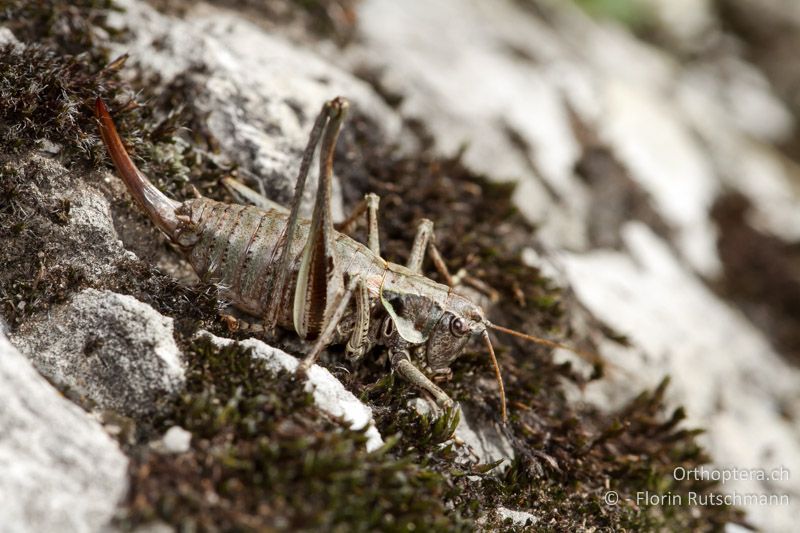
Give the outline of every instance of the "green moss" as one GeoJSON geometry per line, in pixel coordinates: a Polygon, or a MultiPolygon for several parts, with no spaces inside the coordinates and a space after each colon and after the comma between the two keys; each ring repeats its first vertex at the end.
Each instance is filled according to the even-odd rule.
{"type": "Polygon", "coordinates": [[[364,433],[347,430],[318,412],[301,382],[285,372],[274,373],[247,351],[234,346],[220,349],[207,340],[198,340],[188,351],[187,390],[167,415],[155,421],[152,430],[158,433],[177,424],[193,433],[191,451],[176,457],[161,455],[141,445],[130,450],[133,456],[129,516],[119,524],[130,528],[156,518],[183,529],[256,529],[364,531],[375,530],[398,531],[419,530],[442,531],[466,529],[470,523],[444,508],[448,485],[441,474],[395,455],[390,444],[372,453],[366,453],[364,433]]]}
{"type": "Polygon", "coordinates": [[[67,55],[85,54],[102,65],[106,53],[105,48],[104,35],[116,35],[118,31],[106,24],[106,19],[109,11],[118,9],[112,0],[75,0],[68,2],[61,0],[3,0],[0,4],[0,20],[21,42],[37,43],[67,55]]]}
{"type": "Polygon", "coordinates": [[[108,57],[99,35],[112,36],[118,33],[106,24],[106,17],[113,5],[110,0],[81,0],[74,2],[47,0],[32,2],[25,0],[5,0],[0,8],[0,21],[23,45],[5,44],[0,51],[0,146],[7,153],[27,150],[38,141],[46,139],[64,148],[66,158],[97,156],[97,137],[91,111],[94,98],[99,95],[109,99],[119,93],[114,67],[107,69],[108,57]]]}
{"type": "Polygon", "coordinates": [[[37,44],[18,46],[7,44],[0,48],[0,147],[6,153],[18,153],[29,150],[34,143],[46,140],[64,148],[66,157],[77,155],[91,157],[97,138],[90,111],[95,95],[109,95],[108,82],[111,73],[105,72],[80,57],[60,55],[47,48],[37,44]]]}
{"type": "MultiPolygon", "coordinates": [[[[653,493],[681,495],[685,503],[688,491],[700,492],[710,487],[710,483],[676,482],[672,475],[674,467],[695,468],[709,459],[694,441],[697,432],[677,428],[684,415],[680,409],[668,416],[664,415],[663,396],[667,383],[666,379],[654,392],[644,393],[619,412],[607,417],[582,412],[579,418],[564,419],[561,423],[545,422],[551,433],[543,434],[535,429],[521,432],[533,453],[522,455],[506,473],[502,483],[497,486],[503,504],[509,507],[528,509],[546,523],[548,519],[576,527],[589,517],[595,527],[609,527],[615,530],[680,530],[705,531],[721,529],[724,524],[741,518],[740,512],[730,508],[692,508],[688,506],[635,506],[637,493],[648,490],[653,493]],[[618,492],[620,504],[608,506],[603,498],[608,489],[618,492]]],[[[529,425],[543,413],[530,416],[529,410],[515,415],[514,425],[529,425]]]]}

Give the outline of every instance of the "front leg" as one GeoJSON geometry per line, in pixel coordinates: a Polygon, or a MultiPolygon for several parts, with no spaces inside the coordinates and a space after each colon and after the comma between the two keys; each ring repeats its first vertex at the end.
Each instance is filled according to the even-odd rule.
{"type": "Polygon", "coordinates": [[[444,279],[446,284],[452,287],[456,284],[451,275],[435,244],[434,231],[434,227],[433,222],[428,219],[421,219],[418,226],[407,265],[409,269],[417,273],[422,273],[422,267],[426,250],[436,269],[444,279]]]}
{"type": "Polygon", "coordinates": [[[401,345],[390,347],[389,353],[391,362],[394,369],[404,378],[418,388],[429,393],[434,399],[439,406],[446,409],[454,406],[453,400],[439,387],[434,383],[421,371],[411,362],[409,352],[407,348],[401,345]]]}
{"type": "Polygon", "coordinates": [[[446,284],[451,287],[456,287],[463,284],[468,285],[489,297],[492,302],[499,301],[499,293],[484,282],[470,275],[466,270],[462,268],[454,277],[450,272],[435,243],[433,222],[427,219],[420,219],[407,266],[408,268],[417,273],[422,273],[422,267],[426,251],[438,273],[442,276],[446,284]]]}
{"type": "Polygon", "coordinates": [[[421,219],[418,224],[417,230],[406,267],[415,272],[421,274],[426,249],[433,236],[433,222],[428,219],[421,219]]]}

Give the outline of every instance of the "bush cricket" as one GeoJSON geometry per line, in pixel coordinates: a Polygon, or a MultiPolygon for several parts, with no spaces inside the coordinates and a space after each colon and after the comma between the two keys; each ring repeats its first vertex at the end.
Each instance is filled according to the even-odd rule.
{"type": "Polygon", "coordinates": [[[508,420],[503,382],[488,330],[492,329],[552,347],[575,350],[565,345],[491,324],[480,307],[458,292],[434,241],[433,223],[426,219],[420,220],[407,265],[398,265],[381,258],[378,225],[378,196],[368,193],[337,231],[332,220],[331,201],[334,148],[349,105],[345,98],[337,97],[325,103],[314,123],[300,165],[292,204],[288,210],[228,177],[222,182],[234,195],[256,205],[227,204],[203,197],[177,202],[162,194],[131,161],[104,102],[98,98],[95,109],[101,136],[118,173],[136,201],[155,225],[180,249],[201,279],[218,285],[221,297],[255,319],[251,322],[227,317],[231,326],[269,334],[277,327],[285,328],[314,343],[298,370],[305,372],[328,344],[345,344],[348,359],[357,360],[376,347],[386,348],[394,371],[433,397],[442,408],[454,405],[449,396],[413,362],[417,359],[437,380],[451,377],[450,364],[460,355],[470,338],[483,340],[493,365],[500,394],[502,421],[508,420]],[[300,218],[300,204],[308,173],[319,144],[319,182],[311,220],[300,218]],[[367,246],[349,237],[344,231],[366,213],[368,224],[367,246]],[[423,274],[422,267],[426,254],[448,284],[437,283],[423,274]]]}

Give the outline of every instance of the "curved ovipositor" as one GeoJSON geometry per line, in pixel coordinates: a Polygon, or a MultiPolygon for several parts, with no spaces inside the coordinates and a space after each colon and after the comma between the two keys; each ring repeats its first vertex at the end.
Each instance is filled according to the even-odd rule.
{"type": "Polygon", "coordinates": [[[170,238],[174,237],[178,224],[178,219],[175,213],[180,204],[170,199],[158,190],[139,170],[129,156],[119,136],[106,106],[102,99],[97,97],[95,111],[100,127],[100,133],[109,154],[118,172],[136,201],[150,217],[153,222],[170,238]]]}

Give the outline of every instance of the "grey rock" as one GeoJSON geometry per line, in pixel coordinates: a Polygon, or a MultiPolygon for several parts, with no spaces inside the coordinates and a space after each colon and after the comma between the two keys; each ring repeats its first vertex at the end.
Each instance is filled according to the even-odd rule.
{"type": "Polygon", "coordinates": [[[13,44],[18,46],[19,42],[13,34],[13,33],[9,28],[2,27],[0,30],[0,45],[13,44]]]}
{"type": "Polygon", "coordinates": [[[165,433],[161,441],[163,449],[166,453],[183,453],[189,450],[192,436],[192,434],[188,431],[179,426],[173,426],[165,433]]]}
{"type": "Polygon", "coordinates": [[[30,254],[30,246],[37,246],[38,256],[42,259],[48,259],[44,266],[49,269],[70,270],[71,277],[83,279],[88,283],[103,282],[114,270],[114,260],[126,254],[115,228],[108,199],[99,188],[98,175],[76,174],[64,168],[58,161],[32,151],[13,163],[14,168],[26,176],[26,185],[38,204],[49,206],[69,206],[62,212],[63,220],[34,214],[26,219],[26,229],[38,239],[34,242],[26,238],[26,233],[4,240],[0,255],[0,261],[30,254]],[[59,258],[55,262],[48,258],[59,258]]]}
{"type": "MultiPolygon", "coordinates": [[[[399,135],[401,120],[367,84],[346,70],[335,66],[313,50],[300,46],[277,34],[269,33],[233,11],[202,3],[188,9],[182,20],[164,16],[145,3],[123,0],[120,4],[125,8],[124,25],[135,29],[128,42],[117,46],[113,53],[129,53],[132,61],[147,69],[159,72],[164,83],[181,76],[186,76],[203,91],[191,103],[201,113],[206,113],[208,129],[220,143],[220,152],[228,159],[237,163],[240,173],[256,182],[259,189],[273,200],[286,202],[291,198],[302,152],[307,142],[312,123],[324,102],[338,95],[346,96],[353,106],[374,120],[390,138],[399,135]],[[151,43],[157,40],[162,45],[155,49],[151,43]]],[[[316,170],[313,166],[303,205],[309,211],[315,188],[316,170]]],[[[342,218],[341,200],[334,185],[334,218],[342,218]]]]}
{"type": "Polygon", "coordinates": [[[44,531],[77,532],[97,531],[109,522],[119,501],[127,487],[127,461],[117,445],[103,430],[101,426],[78,407],[63,398],[0,333],[0,466],[0,529],[4,532],[40,532],[44,531]]]}
{"type": "Polygon", "coordinates": [[[502,472],[509,466],[515,457],[514,450],[507,437],[500,432],[496,426],[487,424],[481,425],[470,423],[469,411],[463,413],[455,432],[455,437],[459,439],[469,447],[481,463],[486,464],[498,461],[502,461],[498,466],[498,471],[502,472]]]}
{"type": "Polygon", "coordinates": [[[163,400],[181,389],[184,379],[180,353],[172,334],[172,319],[163,317],[149,306],[130,296],[92,289],[87,289],[74,296],[69,303],[25,323],[11,338],[14,343],[48,379],[81,395],[100,408],[111,409],[125,415],[137,417],[152,413],[163,400]]]}
{"type": "Polygon", "coordinates": [[[497,508],[497,512],[501,520],[510,519],[514,526],[534,526],[538,521],[537,517],[529,512],[513,510],[502,506],[497,508]]]}

